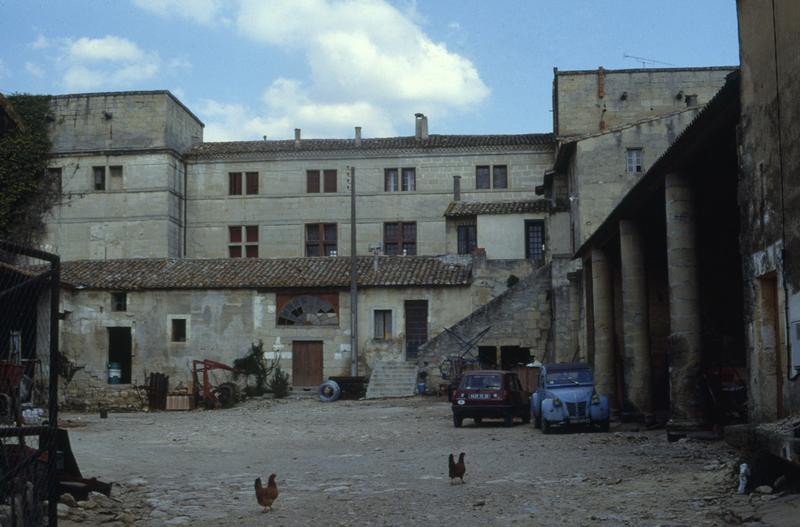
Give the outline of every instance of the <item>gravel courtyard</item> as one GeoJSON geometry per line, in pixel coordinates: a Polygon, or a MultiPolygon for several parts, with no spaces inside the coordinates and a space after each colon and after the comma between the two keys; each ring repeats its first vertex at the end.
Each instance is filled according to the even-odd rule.
{"type": "Polygon", "coordinates": [[[577,432],[544,435],[530,425],[517,424],[509,429],[496,422],[453,428],[448,402],[437,399],[320,402],[309,399],[251,400],[229,410],[209,411],[113,414],[102,420],[95,415],[66,414],[73,449],[84,476],[115,482],[111,503],[69,508],[62,506],[62,525],[190,525],[194,526],[395,525],[564,525],[653,526],[754,524],[779,526],[787,506],[797,507],[797,500],[771,495],[735,496],[737,456],[723,444],[692,441],[667,442],[663,431],[636,431],[612,426],[611,433],[577,432]],[[253,479],[275,472],[280,492],[272,512],[263,513],[254,498],[253,479]],[[447,454],[466,452],[466,484],[451,484],[447,475],[447,454]]]}

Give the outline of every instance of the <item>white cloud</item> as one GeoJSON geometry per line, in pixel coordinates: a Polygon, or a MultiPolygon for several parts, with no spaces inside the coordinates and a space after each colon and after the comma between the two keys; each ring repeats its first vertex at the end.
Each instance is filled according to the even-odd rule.
{"type": "Polygon", "coordinates": [[[109,35],[98,39],[83,37],[70,44],[68,52],[71,59],[78,61],[83,61],[87,62],[108,60],[111,61],[125,61],[132,62],[141,60],[144,55],[143,51],[134,43],[124,38],[109,35]]]}
{"type": "Polygon", "coordinates": [[[29,45],[34,49],[43,49],[48,48],[51,44],[50,40],[46,36],[39,34],[35,41],[29,45]]]}
{"type": "Polygon", "coordinates": [[[25,67],[26,71],[31,75],[38,78],[42,78],[45,74],[45,70],[37,64],[30,62],[26,62],[25,67]]]}
{"type": "Polygon", "coordinates": [[[230,24],[230,19],[222,13],[225,3],[219,0],[132,0],[134,5],[142,9],[150,12],[162,17],[177,17],[186,18],[203,25],[212,26],[219,23],[225,25],[230,24]]]}

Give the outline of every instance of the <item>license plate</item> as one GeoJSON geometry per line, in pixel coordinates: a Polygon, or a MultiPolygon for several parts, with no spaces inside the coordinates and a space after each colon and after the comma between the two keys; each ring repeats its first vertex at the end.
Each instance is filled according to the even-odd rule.
{"type": "Polygon", "coordinates": [[[492,395],[488,394],[474,393],[473,394],[469,394],[468,397],[470,399],[490,399],[492,395]]]}
{"type": "Polygon", "coordinates": [[[587,424],[591,421],[590,420],[589,418],[571,418],[570,417],[569,422],[575,424],[587,424]]]}

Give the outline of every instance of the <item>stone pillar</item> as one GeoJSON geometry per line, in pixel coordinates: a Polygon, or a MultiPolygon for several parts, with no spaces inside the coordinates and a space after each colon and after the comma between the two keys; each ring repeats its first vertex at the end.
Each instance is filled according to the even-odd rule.
{"type": "Polygon", "coordinates": [[[647,421],[653,417],[651,380],[652,376],[649,343],[649,325],[643,240],[638,225],[632,220],[622,220],[619,225],[620,233],[620,249],[622,276],[623,327],[624,343],[623,349],[624,365],[624,377],[627,400],[639,415],[647,421]]]}
{"type": "Polygon", "coordinates": [[[666,233],[669,289],[670,329],[669,346],[671,414],[667,429],[677,432],[696,429],[705,423],[705,399],[701,374],[702,353],[701,348],[701,328],[698,301],[698,282],[695,225],[695,207],[692,188],[683,174],[671,173],[666,175],[665,184],[666,233]]]}
{"type": "Polygon", "coordinates": [[[594,327],[594,367],[595,382],[598,392],[608,396],[610,404],[614,406],[616,402],[615,387],[613,329],[613,299],[609,266],[607,258],[604,252],[593,248],[591,254],[591,271],[592,303],[594,327]]]}

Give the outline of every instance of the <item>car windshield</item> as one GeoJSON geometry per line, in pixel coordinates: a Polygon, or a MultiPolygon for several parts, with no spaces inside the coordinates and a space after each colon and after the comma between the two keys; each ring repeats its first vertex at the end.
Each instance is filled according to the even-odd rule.
{"type": "Polygon", "coordinates": [[[580,369],[576,370],[569,370],[550,372],[547,375],[547,385],[567,385],[592,384],[592,374],[590,370],[586,369],[580,369]]]}
{"type": "Polygon", "coordinates": [[[500,374],[480,374],[476,375],[466,375],[463,382],[463,389],[497,389],[501,388],[502,379],[500,374]]]}

